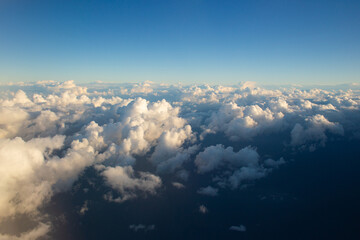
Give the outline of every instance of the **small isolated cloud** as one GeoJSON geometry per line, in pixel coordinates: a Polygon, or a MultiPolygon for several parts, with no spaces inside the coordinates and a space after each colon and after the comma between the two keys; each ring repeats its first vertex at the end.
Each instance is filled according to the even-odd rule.
{"type": "Polygon", "coordinates": [[[228,229],[232,231],[245,232],[246,231],[246,227],[244,225],[240,225],[238,226],[232,226],[228,229]]]}
{"type": "Polygon", "coordinates": [[[211,196],[217,196],[218,194],[218,189],[216,188],[210,187],[212,186],[208,186],[204,188],[200,188],[197,192],[199,194],[211,196]]]}
{"type": "Polygon", "coordinates": [[[89,209],[88,206],[88,201],[85,201],[81,208],[79,212],[81,214],[79,215],[84,215],[88,210],[89,209]]]}
{"type": "Polygon", "coordinates": [[[110,193],[104,196],[108,201],[120,202],[118,203],[137,197],[136,192],[148,193],[153,195],[156,194],[156,189],[160,187],[162,184],[160,177],[159,177],[147,172],[138,172],[138,178],[135,174],[135,172],[131,166],[121,167],[119,166],[114,167],[107,167],[100,173],[104,176],[107,183],[121,195],[117,198],[113,198],[113,195],[110,193]]]}
{"type": "Polygon", "coordinates": [[[172,184],[175,188],[180,189],[184,189],[185,187],[182,183],[176,182],[172,182],[172,184]]]}
{"type": "Polygon", "coordinates": [[[137,225],[133,224],[131,225],[129,225],[129,229],[130,229],[135,232],[142,231],[146,231],[144,232],[151,231],[155,230],[155,226],[154,224],[150,225],[138,224],[137,225]]]}
{"type": "Polygon", "coordinates": [[[199,208],[199,212],[203,214],[204,214],[208,213],[208,210],[206,206],[204,205],[200,205],[199,208]]]}
{"type": "Polygon", "coordinates": [[[270,158],[268,160],[267,158],[264,162],[264,165],[267,167],[276,168],[283,164],[285,164],[285,162],[284,158],[280,158],[279,160],[274,160],[270,158]]]}

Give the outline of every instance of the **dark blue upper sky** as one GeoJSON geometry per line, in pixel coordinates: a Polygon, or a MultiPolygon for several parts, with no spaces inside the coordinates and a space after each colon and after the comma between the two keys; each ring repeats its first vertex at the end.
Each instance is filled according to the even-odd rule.
{"type": "Polygon", "coordinates": [[[128,82],[151,80],[156,82],[211,83],[236,83],[242,81],[256,81],[263,84],[292,83],[301,84],[358,82],[360,78],[360,1],[223,1],[118,1],[80,0],[76,1],[64,0],[0,0],[0,82],[21,81],[56,80],[62,81],[72,79],[81,82],[97,81],[128,82]]]}

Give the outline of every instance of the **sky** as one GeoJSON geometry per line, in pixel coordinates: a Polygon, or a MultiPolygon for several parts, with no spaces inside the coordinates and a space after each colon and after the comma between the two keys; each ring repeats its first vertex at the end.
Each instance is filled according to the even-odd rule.
{"type": "Polygon", "coordinates": [[[240,82],[253,81],[266,85],[271,84],[335,84],[359,82],[360,75],[360,2],[355,0],[343,1],[232,1],[105,1],[93,0],[89,1],[47,0],[1,0],[0,5],[0,83],[25,81],[23,82],[46,80],[64,81],[72,79],[79,83],[99,81],[124,83],[149,81],[171,83],[186,83],[235,84],[240,82]]]}

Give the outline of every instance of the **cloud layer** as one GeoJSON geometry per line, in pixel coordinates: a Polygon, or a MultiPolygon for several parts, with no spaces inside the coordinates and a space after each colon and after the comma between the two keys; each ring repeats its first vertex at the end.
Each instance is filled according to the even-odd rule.
{"type": "MultiPolygon", "coordinates": [[[[134,199],[154,196],[171,186],[174,190],[188,189],[186,183],[190,178],[211,176],[205,185],[197,189],[193,193],[210,197],[219,196],[224,189],[238,190],[263,178],[287,162],[283,152],[313,151],[325,146],[328,141],[360,138],[359,115],[360,95],[358,90],[333,90],[285,88],[273,90],[258,87],[253,83],[246,83],[235,86],[190,86],[155,84],[150,82],[123,85],[93,84],[78,87],[72,80],[62,83],[47,81],[21,86],[2,86],[0,105],[0,218],[2,222],[20,215],[41,217],[47,215],[41,210],[57,193],[70,190],[86,169],[93,168],[107,190],[102,199],[108,201],[120,203],[134,199]]],[[[44,221],[35,228],[17,235],[25,239],[35,239],[50,232],[50,223],[44,221]]],[[[135,225],[129,228],[135,231],[144,229],[151,230],[151,226],[135,225]]],[[[16,239],[18,237],[2,234],[1,238],[16,239]]],[[[233,226],[231,230],[245,229],[241,226],[233,226]]],[[[206,213],[205,209],[200,207],[200,212],[206,213]]]]}

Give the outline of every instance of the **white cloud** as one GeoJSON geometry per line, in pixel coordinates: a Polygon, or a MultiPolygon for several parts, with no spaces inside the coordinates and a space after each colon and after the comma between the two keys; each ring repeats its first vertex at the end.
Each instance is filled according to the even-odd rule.
{"type": "Polygon", "coordinates": [[[130,166],[121,167],[120,165],[115,167],[105,167],[101,174],[101,175],[105,177],[106,183],[108,184],[120,194],[120,196],[116,198],[113,198],[112,194],[106,195],[106,199],[110,201],[121,202],[137,197],[136,192],[139,191],[146,194],[156,194],[156,189],[162,186],[162,182],[159,177],[147,172],[141,172],[137,173],[139,177],[136,177],[133,168],[130,166]]]}
{"type": "Polygon", "coordinates": [[[175,188],[180,189],[184,189],[185,187],[182,183],[176,182],[172,182],[172,184],[175,188]]]}
{"type": "MultiPolygon", "coordinates": [[[[105,196],[110,201],[122,202],[143,195],[154,195],[162,185],[162,176],[177,178],[184,182],[195,174],[211,174],[212,182],[205,185],[217,184],[216,188],[210,186],[199,189],[198,193],[213,196],[218,195],[218,187],[238,188],[249,182],[262,178],[286,162],[279,156],[273,159],[266,155],[262,157],[257,153],[267,148],[267,138],[277,142],[282,151],[305,149],[312,151],[334,139],[356,137],[360,131],[359,125],[360,93],[357,89],[340,91],[333,90],[286,88],[275,90],[264,89],[248,82],[233,86],[217,86],[201,85],[197,86],[163,85],[147,82],[136,84],[97,84],[79,87],[72,81],[62,82],[45,81],[34,84],[21,84],[9,86],[16,91],[6,90],[0,100],[0,222],[18,214],[39,215],[39,210],[56,192],[67,191],[87,167],[94,166],[107,185],[114,189],[105,196]],[[154,172],[143,172],[136,170],[138,159],[152,163],[154,172]],[[194,161],[197,172],[189,168],[194,161]],[[34,92],[34,87],[40,91],[34,92]]],[[[40,225],[36,228],[16,236],[0,235],[12,239],[33,239],[49,231],[50,225],[40,225]]],[[[85,213],[88,207],[85,199],[79,213],[85,213]]],[[[184,184],[173,182],[174,187],[183,189],[184,184]]],[[[133,226],[140,230],[139,225],[133,226]]]]}
{"type": "Polygon", "coordinates": [[[207,147],[204,151],[199,153],[196,158],[195,161],[199,173],[205,173],[213,170],[219,167],[224,164],[228,163],[236,167],[247,166],[258,166],[259,156],[255,149],[249,146],[244,148],[237,152],[234,152],[232,147],[228,147],[225,149],[223,145],[219,144],[214,146],[207,147]]]}
{"type": "Polygon", "coordinates": [[[324,116],[320,114],[316,114],[305,119],[306,128],[304,128],[301,124],[297,123],[294,127],[291,132],[291,146],[299,146],[304,145],[310,142],[314,148],[317,145],[324,145],[327,140],[326,130],[330,132],[337,135],[344,135],[344,130],[341,124],[328,121],[324,116]]]}

